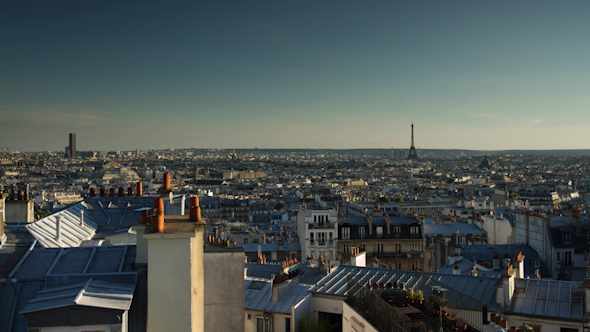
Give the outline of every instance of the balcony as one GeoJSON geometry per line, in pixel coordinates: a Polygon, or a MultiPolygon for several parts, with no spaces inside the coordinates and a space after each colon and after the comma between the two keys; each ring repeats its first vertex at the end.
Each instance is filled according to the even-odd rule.
{"type": "Polygon", "coordinates": [[[332,222],[330,223],[309,223],[308,226],[309,229],[335,229],[336,222],[332,222]]]}
{"type": "Polygon", "coordinates": [[[424,258],[424,253],[422,252],[374,252],[368,254],[370,258],[380,258],[378,259],[387,258],[408,259],[424,258]]]}

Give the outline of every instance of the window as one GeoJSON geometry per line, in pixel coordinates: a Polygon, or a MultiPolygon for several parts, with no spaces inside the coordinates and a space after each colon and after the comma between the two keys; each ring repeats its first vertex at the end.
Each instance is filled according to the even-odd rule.
{"type": "Polygon", "coordinates": [[[342,235],[342,239],[347,240],[351,239],[350,238],[350,228],[348,227],[343,227],[342,229],[341,227],[342,235]]]}
{"type": "Polygon", "coordinates": [[[366,251],[365,246],[366,245],[362,244],[360,245],[359,246],[360,250],[361,248],[361,252],[362,252],[366,251]]]}
{"type": "MultiPolygon", "coordinates": [[[[563,257],[566,266],[571,266],[571,252],[568,251],[563,253],[563,257]]],[[[568,280],[570,279],[565,279],[568,280]]]]}
{"type": "Polygon", "coordinates": [[[466,238],[465,236],[461,236],[460,239],[460,244],[465,244],[466,242],[466,238]]]}
{"type": "Polygon", "coordinates": [[[400,270],[402,269],[402,265],[400,261],[399,261],[395,264],[397,265],[397,269],[400,270]]]}
{"type": "Polygon", "coordinates": [[[563,233],[563,239],[564,243],[570,243],[571,241],[571,234],[569,233],[563,233]]]}
{"type": "Polygon", "coordinates": [[[291,317],[285,317],[285,332],[291,332],[291,317]]]}
{"type": "Polygon", "coordinates": [[[401,232],[401,226],[394,226],[394,233],[396,234],[400,234],[401,232]]]}
{"type": "Polygon", "coordinates": [[[324,235],[327,233],[323,232],[320,232],[317,234],[319,245],[325,245],[325,240],[326,236],[324,235]]]}
{"type": "Polygon", "coordinates": [[[566,328],[560,328],[560,332],[578,332],[578,329],[566,328]]]}
{"type": "Polygon", "coordinates": [[[417,226],[412,226],[410,229],[410,234],[419,234],[419,227],[417,226]]]}
{"type": "Polygon", "coordinates": [[[377,228],[376,226],[376,234],[378,239],[382,239],[383,237],[383,228],[382,226],[378,226],[377,228]]]}
{"type": "Polygon", "coordinates": [[[412,270],[419,270],[419,262],[417,261],[412,261],[412,270]]]}
{"type": "Polygon", "coordinates": [[[314,245],[314,232],[310,232],[310,244],[313,245],[314,245]]]}
{"type": "Polygon", "coordinates": [[[379,253],[383,253],[383,244],[377,244],[377,252],[379,253]]]}
{"type": "Polygon", "coordinates": [[[401,244],[395,244],[395,253],[397,254],[401,254],[401,244]]]}
{"type": "Polygon", "coordinates": [[[539,260],[533,260],[533,268],[539,268],[540,263],[539,260]]]}
{"type": "Polygon", "coordinates": [[[269,320],[262,317],[257,317],[256,320],[256,332],[270,332],[270,327],[269,320]]]}
{"type": "Polygon", "coordinates": [[[411,251],[414,252],[418,252],[419,250],[419,244],[411,244],[411,251]]]}
{"type": "Polygon", "coordinates": [[[366,238],[365,237],[365,227],[359,227],[358,230],[359,234],[359,238],[362,239],[366,238]]]}
{"type": "Polygon", "coordinates": [[[243,239],[243,244],[248,244],[248,239],[246,238],[243,239]]]}

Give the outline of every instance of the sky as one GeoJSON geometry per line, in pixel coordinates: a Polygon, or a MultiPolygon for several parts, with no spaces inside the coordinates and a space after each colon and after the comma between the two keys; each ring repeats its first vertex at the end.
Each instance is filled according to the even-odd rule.
{"type": "Polygon", "coordinates": [[[515,149],[587,149],[590,138],[590,1],[248,1],[63,1],[4,1],[0,9],[0,146],[20,151],[62,151],[68,143],[68,133],[77,133],[77,150],[116,150],[189,148],[410,148],[410,124],[414,123],[416,148],[492,150],[515,149]]]}

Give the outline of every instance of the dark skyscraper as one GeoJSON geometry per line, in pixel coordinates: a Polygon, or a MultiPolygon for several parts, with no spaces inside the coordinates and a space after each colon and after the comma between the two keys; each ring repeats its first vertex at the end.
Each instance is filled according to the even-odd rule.
{"type": "Polygon", "coordinates": [[[76,134],[74,133],[70,133],[69,136],[69,157],[71,158],[75,158],[76,156],[76,134]]]}
{"type": "Polygon", "coordinates": [[[407,158],[407,160],[417,160],[419,159],[414,145],[414,135],[413,128],[413,124],[412,122],[411,131],[411,145],[409,154],[407,158]]]}

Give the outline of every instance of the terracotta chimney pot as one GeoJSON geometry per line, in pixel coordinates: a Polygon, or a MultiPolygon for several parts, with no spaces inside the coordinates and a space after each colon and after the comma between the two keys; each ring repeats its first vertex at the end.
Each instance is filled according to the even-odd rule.
{"type": "Polygon", "coordinates": [[[164,189],[169,190],[171,185],[170,173],[165,173],[163,176],[163,185],[164,189]]]}

